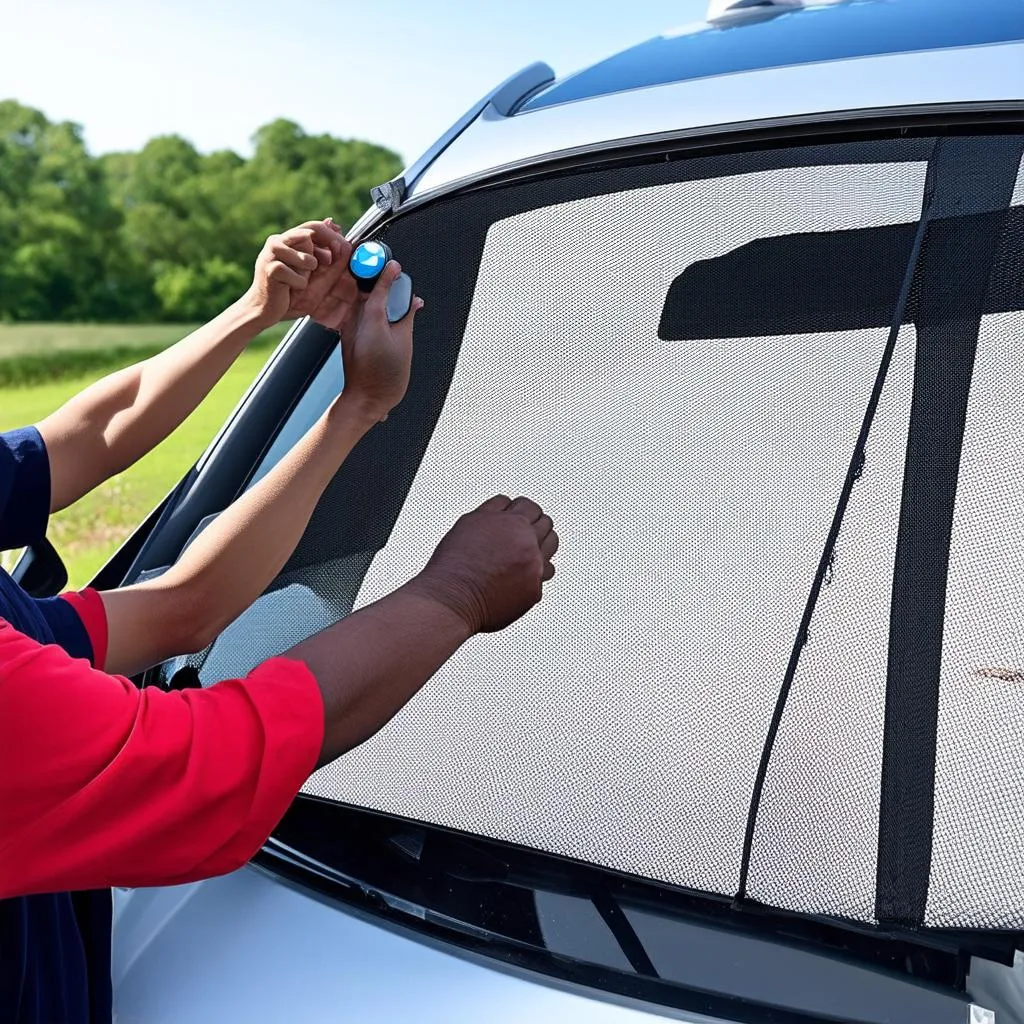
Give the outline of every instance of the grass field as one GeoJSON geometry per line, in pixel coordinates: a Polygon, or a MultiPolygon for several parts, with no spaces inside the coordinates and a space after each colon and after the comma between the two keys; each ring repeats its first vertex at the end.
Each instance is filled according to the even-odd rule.
{"type": "MultiPolygon", "coordinates": [[[[72,507],[54,516],[48,535],[68,566],[72,586],[84,585],[109,556],[190,467],[215,434],[265,362],[273,345],[285,329],[280,327],[262,338],[236,362],[202,405],[179,431],[134,467],[112,479],[72,507]]],[[[21,385],[0,384],[0,431],[36,422],[104,373],[143,357],[183,337],[191,329],[187,326],[104,327],[93,325],[0,325],[0,375],[4,365],[27,354],[47,358],[54,366],[49,379],[21,385]],[[96,371],[68,376],[68,354],[94,353],[96,371]]]]}
{"type": "Polygon", "coordinates": [[[126,325],[41,323],[10,325],[0,323],[0,361],[29,353],[54,354],[60,352],[100,352],[115,349],[139,349],[164,348],[185,336],[198,325],[192,324],[166,324],[126,325]]]}
{"type": "MultiPolygon", "coordinates": [[[[28,324],[0,325],[0,390],[79,377],[96,378],[109,371],[155,354],[187,335],[198,325],[191,324],[121,325],[28,324]]],[[[253,348],[269,348],[282,338],[289,325],[281,324],[263,333],[253,344],[253,348]]]]}

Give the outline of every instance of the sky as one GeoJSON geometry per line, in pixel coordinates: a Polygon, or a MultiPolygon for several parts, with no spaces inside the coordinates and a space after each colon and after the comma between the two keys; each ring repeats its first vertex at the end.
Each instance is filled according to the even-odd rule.
{"type": "Polygon", "coordinates": [[[307,132],[365,139],[391,147],[410,163],[485,92],[528,63],[543,59],[561,76],[664,31],[704,17],[707,0],[644,0],[634,3],[599,0],[519,0],[514,4],[469,0],[83,0],[0,0],[0,99],[14,99],[41,110],[52,120],[70,120],[81,124],[90,153],[137,149],[154,135],[175,133],[186,137],[204,152],[228,147],[246,156],[254,129],[280,116],[297,121],[307,132]]]}

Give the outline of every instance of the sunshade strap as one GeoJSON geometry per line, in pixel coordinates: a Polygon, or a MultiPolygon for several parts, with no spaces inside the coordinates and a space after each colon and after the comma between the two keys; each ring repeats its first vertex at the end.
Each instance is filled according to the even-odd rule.
{"type": "Polygon", "coordinates": [[[877,870],[876,917],[882,923],[916,927],[924,922],[931,865],[940,675],[950,546],[958,478],[973,367],[994,257],[1005,226],[1024,147],[1020,134],[1003,138],[948,138],[938,146],[930,168],[936,184],[927,234],[916,274],[916,346],[915,369],[891,605],[877,870]]]}
{"type": "Polygon", "coordinates": [[[819,595],[830,566],[842,524],[854,486],[862,473],[866,445],[882,394],[901,326],[907,313],[915,271],[926,233],[936,188],[936,164],[940,150],[949,140],[939,139],[933,149],[929,162],[924,192],[923,211],[915,236],[892,317],[889,333],[831,524],[799,625],[763,747],[748,811],[736,903],[747,900],[747,886],[756,824],[768,768],[786,704],[807,638],[819,595]]]}

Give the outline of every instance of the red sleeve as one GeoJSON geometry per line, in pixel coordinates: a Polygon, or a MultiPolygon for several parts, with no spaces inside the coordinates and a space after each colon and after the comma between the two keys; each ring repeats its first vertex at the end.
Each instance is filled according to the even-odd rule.
{"type": "Polygon", "coordinates": [[[75,611],[82,622],[90,641],[93,654],[92,662],[95,667],[102,670],[106,664],[108,645],[108,622],[105,607],[97,590],[90,588],[83,591],[66,593],[61,596],[75,611]]]}
{"type": "Polygon", "coordinates": [[[266,662],[243,680],[228,680],[205,690],[166,692],[154,688],[138,689],[128,680],[93,670],[84,660],[72,660],[57,646],[41,646],[0,620],[0,872],[0,896],[102,887],[176,884],[231,871],[243,865],[262,845],[314,767],[323,741],[323,704],[315,679],[303,663],[280,658],[266,662]]]}

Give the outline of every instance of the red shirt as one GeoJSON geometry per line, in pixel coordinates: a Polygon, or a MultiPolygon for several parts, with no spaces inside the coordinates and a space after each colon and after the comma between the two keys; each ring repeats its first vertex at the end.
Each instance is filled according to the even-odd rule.
{"type": "MultiPolygon", "coordinates": [[[[227,680],[206,689],[167,692],[153,688],[140,690],[125,678],[108,675],[52,645],[41,646],[0,619],[0,896],[116,886],[130,887],[177,884],[228,872],[245,864],[263,844],[316,764],[324,736],[323,702],[313,674],[300,662],[278,657],[263,664],[243,680],[227,680]]],[[[94,644],[101,626],[89,622],[94,644]]]]}

